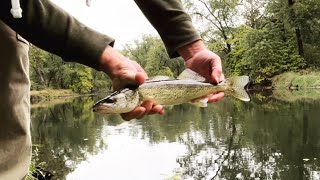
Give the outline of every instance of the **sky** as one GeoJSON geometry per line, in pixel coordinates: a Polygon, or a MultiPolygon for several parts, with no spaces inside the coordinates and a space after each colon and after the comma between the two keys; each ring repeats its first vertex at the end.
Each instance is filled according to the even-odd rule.
{"type": "Polygon", "coordinates": [[[50,0],[68,12],[79,20],[79,21],[92,28],[115,39],[115,48],[120,49],[126,44],[131,43],[136,39],[140,39],[143,34],[150,34],[157,35],[156,31],[144,16],[138,7],[133,0],[92,0],[91,7],[86,6],[86,0],[50,0]]]}

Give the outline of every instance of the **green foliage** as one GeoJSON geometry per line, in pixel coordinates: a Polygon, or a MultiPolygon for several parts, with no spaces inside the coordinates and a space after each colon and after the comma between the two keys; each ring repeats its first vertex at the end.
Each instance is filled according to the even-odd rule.
{"type": "Polygon", "coordinates": [[[232,50],[232,46],[228,41],[233,38],[233,30],[236,26],[235,22],[239,20],[238,18],[240,13],[239,14],[238,8],[240,4],[240,0],[226,0],[222,1],[212,0],[199,0],[197,1],[185,0],[186,7],[190,13],[199,23],[201,27],[202,33],[201,34],[203,39],[209,43],[213,43],[219,46],[219,49],[215,49],[215,52],[219,52],[227,54],[232,50]],[[221,44],[224,47],[221,50],[221,44]]]}
{"type": "Polygon", "coordinates": [[[290,71],[295,71],[306,68],[319,68],[320,62],[320,55],[318,51],[320,44],[320,1],[316,0],[300,0],[296,1],[286,0],[264,0],[260,1],[256,0],[244,0],[240,3],[236,1],[228,1],[206,0],[191,1],[185,0],[187,8],[190,13],[198,22],[202,37],[207,41],[209,49],[217,53],[222,59],[226,75],[250,75],[255,83],[268,82],[273,76],[290,71]],[[234,10],[238,10],[237,14],[234,10]]]}
{"type": "Polygon", "coordinates": [[[270,26],[266,25],[264,29],[254,29],[244,26],[239,28],[235,36],[233,43],[236,47],[229,53],[229,61],[227,65],[228,70],[231,74],[235,75],[248,74],[254,79],[257,84],[263,81],[268,80],[275,75],[288,71],[295,71],[303,67],[305,63],[302,58],[298,55],[297,51],[292,44],[292,40],[288,39],[284,33],[279,29],[273,27],[272,30],[270,26]]]}
{"type": "Polygon", "coordinates": [[[299,56],[297,51],[294,47],[291,40],[284,41],[280,31],[276,28],[272,29],[265,28],[267,29],[258,30],[249,35],[248,38],[249,50],[245,53],[245,57],[252,62],[253,74],[255,78],[264,80],[270,78],[275,75],[279,74],[286,71],[294,71],[302,68],[304,64],[303,59],[299,56]]]}
{"type": "Polygon", "coordinates": [[[174,59],[170,59],[168,55],[164,46],[159,37],[148,35],[144,35],[141,41],[136,40],[133,45],[127,45],[123,51],[124,54],[137,61],[145,70],[150,77],[160,75],[175,77],[181,73],[185,67],[184,62],[181,58],[174,59]]]}
{"type": "Polygon", "coordinates": [[[306,71],[300,71],[300,72],[293,73],[295,72],[287,72],[280,75],[275,76],[273,79],[273,86],[276,88],[287,88],[291,87],[306,88],[311,88],[311,87],[315,88],[319,88],[320,86],[320,79],[319,81],[320,72],[318,71],[310,71],[312,72],[306,71]]]}
{"type": "Polygon", "coordinates": [[[92,73],[92,69],[79,65],[75,65],[75,67],[76,71],[73,71],[71,75],[70,73],[71,85],[71,89],[76,92],[83,93],[90,93],[93,86],[92,82],[93,78],[92,73]]]}
{"type": "Polygon", "coordinates": [[[67,63],[62,61],[60,57],[49,53],[38,48],[34,46],[30,49],[29,55],[30,59],[30,70],[31,86],[31,90],[41,90],[50,88],[65,89],[71,89],[75,92],[80,93],[90,93],[95,91],[99,91],[108,90],[110,85],[109,84],[110,80],[104,73],[96,71],[88,67],[74,63],[67,63]]]}

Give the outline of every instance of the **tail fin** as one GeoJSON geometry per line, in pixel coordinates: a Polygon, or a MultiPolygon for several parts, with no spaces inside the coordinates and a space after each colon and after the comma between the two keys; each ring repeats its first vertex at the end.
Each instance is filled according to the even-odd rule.
{"type": "Polygon", "coordinates": [[[249,81],[249,77],[247,76],[238,76],[236,77],[232,77],[225,80],[226,85],[229,86],[230,86],[230,91],[229,89],[228,94],[243,101],[250,101],[250,97],[249,96],[245,90],[244,88],[249,81]]]}

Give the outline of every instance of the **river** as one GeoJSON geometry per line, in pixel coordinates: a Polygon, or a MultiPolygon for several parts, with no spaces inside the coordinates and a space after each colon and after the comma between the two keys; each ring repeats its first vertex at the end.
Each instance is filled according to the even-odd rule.
{"type": "Polygon", "coordinates": [[[189,179],[293,179],[320,179],[320,91],[308,91],[279,92],[257,93],[251,93],[251,102],[242,102],[233,98],[225,97],[221,101],[211,104],[206,108],[201,108],[186,104],[166,108],[165,116],[155,115],[138,120],[128,121],[122,121],[119,115],[112,115],[104,116],[93,113],[91,109],[93,103],[100,97],[83,97],[72,99],[67,102],[49,103],[40,106],[34,105],[32,109],[32,123],[33,157],[34,162],[54,174],[55,179],[85,180],[106,179],[168,180],[189,179]]]}

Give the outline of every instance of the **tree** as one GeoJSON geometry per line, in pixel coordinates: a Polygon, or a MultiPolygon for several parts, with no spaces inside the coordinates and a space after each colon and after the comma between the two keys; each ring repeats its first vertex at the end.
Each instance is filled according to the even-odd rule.
{"type": "MultiPolygon", "coordinates": [[[[232,46],[229,41],[229,40],[233,38],[233,29],[239,21],[237,18],[239,14],[237,8],[239,5],[239,0],[196,0],[198,1],[185,0],[186,5],[188,10],[192,16],[196,17],[197,20],[202,21],[200,29],[204,29],[202,35],[204,39],[208,41],[208,43],[213,43],[222,40],[224,44],[223,53],[227,54],[232,51],[232,46]]],[[[214,50],[217,51],[217,49],[214,50]]]]}
{"type": "Polygon", "coordinates": [[[319,52],[320,40],[320,2],[317,0],[300,0],[298,1],[294,1],[291,10],[294,14],[295,18],[293,22],[299,29],[301,35],[301,39],[303,40],[303,56],[306,60],[308,64],[308,67],[318,68],[320,64],[320,56],[319,52]]]}
{"type": "Polygon", "coordinates": [[[31,86],[31,90],[39,90],[49,88],[67,89],[71,89],[75,92],[82,93],[89,93],[95,91],[108,90],[110,85],[110,81],[104,73],[96,71],[88,67],[74,63],[68,63],[64,62],[61,58],[53,54],[44,51],[34,46],[32,46],[29,53],[30,59],[30,65],[31,69],[30,76],[32,85],[31,86]]]}
{"type": "Polygon", "coordinates": [[[240,7],[244,10],[242,14],[246,25],[254,29],[258,29],[262,28],[265,19],[266,19],[265,15],[266,7],[268,3],[268,1],[266,0],[243,0],[240,7]]]}
{"type": "Polygon", "coordinates": [[[269,82],[273,76],[287,71],[295,71],[300,69],[305,66],[305,61],[299,55],[297,50],[294,45],[294,39],[292,34],[284,34],[281,24],[279,25],[272,23],[267,23],[263,29],[253,29],[247,26],[243,26],[237,29],[235,33],[235,37],[232,42],[236,47],[230,52],[227,66],[226,66],[231,75],[238,75],[249,74],[255,83],[269,83],[269,82]]]}
{"type": "Polygon", "coordinates": [[[135,60],[145,69],[147,73],[150,77],[155,76],[161,75],[173,77],[177,76],[182,72],[185,67],[184,62],[181,58],[171,59],[168,55],[162,42],[160,38],[155,36],[148,35],[144,35],[141,40],[135,40],[133,45],[127,45],[123,51],[124,54],[135,60]]]}

